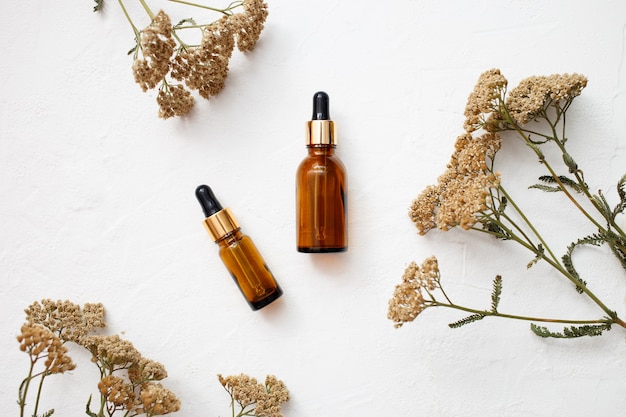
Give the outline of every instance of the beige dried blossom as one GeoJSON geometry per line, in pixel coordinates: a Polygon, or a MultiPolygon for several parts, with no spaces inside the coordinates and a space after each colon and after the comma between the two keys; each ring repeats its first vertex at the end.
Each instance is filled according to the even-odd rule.
{"type": "Polygon", "coordinates": [[[139,47],[142,57],[135,59],[132,67],[135,80],[140,86],[143,91],[154,88],[163,80],[170,70],[170,60],[175,50],[176,44],[172,36],[172,25],[169,17],[162,9],[154,17],[150,25],[141,31],[140,38],[139,47]]]}
{"type": "Polygon", "coordinates": [[[289,393],[284,383],[276,378],[274,375],[267,375],[265,382],[266,395],[260,398],[257,402],[255,413],[257,416],[270,417],[282,417],[281,410],[281,404],[287,402],[289,399],[289,393]]]}
{"type": "Polygon", "coordinates": [[[49,329],[40,325],[32,323],[26,323],[21,328],[21,333],[17,337],[18,342],[20,342],[20,350],[26,352],[31,355],[33,362],[41,358],[45,358],[44,366],[47,374],[63,373],[67,371],[75,369],[75,365],[67,353],[67,349],[61,340],[49,329]]]}
{"type": "Polygon", "coordinates": [[[26,319],[30,322],[38,324],[45,327],[59,336],[63,342],[71,341],[78,343],[88,334],[96,329],[107,327],[104,318],[104,306],[100,303],[88,303],[81,309],[79,305],[66,301],[45,299],[40,302],[35,302],[25,309],[26,319]]]}
{"type": "Polygon", "coordinates": [[[230,23],[228,16],[223,18],[203,28],[203,36],[200,46],[188,48],[177,55],[173,62],[171,76],[180,81],[184,81],[189,89],[197,90],[202,97],[207,99],[217,94],[223,89],[228,72],[228,66],[235,44],[233,27],[230,23]]]}
{"type": "Polygon", "coordinates": [[[142,357],[139,361],[133,364],[128,370],[128,376],[130,381],[134,384],[141,384],[147,381],[152,381],[161,380],[167,377],[167,372],[161,363],[142,357]]]}
{"type": "Polygon", "coordinates": [[[229,20],[234,29],[237,47],[241,52],[248,52],[253,50],[257,42],[264,27],[264,23],[268,15],[268,8],[266,3],[262,0],[245,0],[243,4],[244,13],[240,13],[230,16],[229,20]]]}
{"type": "Polygon", "coordinates": [[[93,335],[85,338],[82,344],[86,348],[92,353],[92,361],[102,363],[110,370],[127,368],[141,360],[141,354],[129,341],[122,339],[117,335],[93,335]]]}
{"type": "Polygon", "coordinates": [[[266,395],[264,387],[258,383],[256,379],[244,374],[224,377],[220,374],[218,378],[223,387],[228,391],[232,398],[244,408],[253,404],[266,395]]]}
{"type": "Polygon", "coordinates": [[[122,378],[114,375],[108,375],[101,379],[98,384],[98,388],[101,394],[105,397],[107,401],[116,406],[121,406],[128,410],[132,410],[137,404],[136,396],[132,385],[122,378]]]}
{"type": "Polygon", "coordinates": [[[532,120],[546,108],[552,102],[563,100],[570,101],[581,93],[587,84],[587,78],[582,75],[574,73],[575,74],[556,74],[548,76],[531,76],[521,81],[517,87],[509,92],[506,102],[506,106],[511,117],[514,121],[521,125],[525,124],[532,120]]]}
{"type": "Polygon", "coordinates": [[[284,383],[272,375],[268,375],[265,380],[265,385],[258,383],[256,379],[244,374],[224,377],[221,375],[217,375],[220,382],[230,395],[233,401],[237,402],[243,409],[254,406],[253,413],[251,410],[245,415],[252,415],[260,417],[282,417],[281,410],[281,404],[289,401],[289,393],[284,383]]]}
{"type": "Polygon", "coordinates": [[[431,292],[440,287],[439,281],[440,275],[437,258],[430,257],[425,260],[420,268],[415,262],[411,262],[407,267],[402,277],[402,282],[396,286],[392,297],[389,301],[389,304],[387,317],[394,322],[394,327],[399,328],[405,323],[413,321],[427,306],[424,296],[423,291],[431,292]]]}
{"type": "Polygon", "coordinates": [[[140,394],[139,394],[141,403],[143,407],[143,412],[148,416],[163,415],[175,412],[180,410],[181,402],[173,392],[163,386],[159,383],[147,383],[142,386],[140,394]]]}
{"type": "Polygon", "coordinates": [[[436,221],[438,229],[446,231],[454,227],[458,226],[465,230],[471,229],[479,220],[480,213],[488,209],[487,201],[490,195],[489,188],[496,188],[499,184],[499,177],[491,173],[479,173],[470,177],[452,180],[447,184],[445,189],[440,195],[440,202],[436,214],[436,221]]]}
{"type": "Polygon", "coordinates": [[[429,231],[436,228],[435,215],[439,200],[441,185],[429,185],[424,189],[412,203],[409,212],[409,217],[415,224],[420,235],[424,235],[429,231]]]}
{"type": "Polygon", "coordinates": [[[466,118],[464,126],[467,132],[472,132],[485,126],[485,120],[487,120],[490,114],[499,112],[500,106],[500,99],[502,98],[507,85],[507,79],[501,74],[499,69],[494,69],[483,72],[480,76],[471,94],[469,95],[464,114],[466,118]]]}
{"type": "Polygon", "coordinates": [[[181,116],[187,114],[193,107],[194,103],[194,99],[189,91],[182,85],[166,85],[160,89],[157,98],[157,102],[159,106],[158,117],[165,119],[176,116],[181,116]]]}
{"type": "Polygon", "coordinates": [[[455,150],[444,174],[439,177],[438,184],[427,187],[413,202],[409,211],[409,216],[416,225],[418,232],[423,235],[435,227],[446,231],[458,225],[466,230],[471,228],[478,220],[478,215],[488,208],[487,204],[490,196],[490,189],[498,188],[500,180],[499,175],[491,172],[491,162],[502,144],[499,134],[491,132],[486,132],[481,136],[476,138],[470,133],[466,133],[458,137],[455,146],[455,150]]]}

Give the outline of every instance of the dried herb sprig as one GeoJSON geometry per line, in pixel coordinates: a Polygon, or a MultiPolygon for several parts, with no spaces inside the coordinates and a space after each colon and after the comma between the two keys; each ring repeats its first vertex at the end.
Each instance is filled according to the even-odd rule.
{"type": "MultiPolygon", "coordinates": [[[[132,70],[135,80],[144,92],[158,87],[157,102],[159,109],[159,117],[166,119],[171,117],[185,115],[193,108],[195,100],[190,91],[196,90],[201,97],[207,99],[218,94],[224,88],[229,69],[229,64],[235,45],[242,52],[248,52],[253,50],[263,30],[268,13],[267,4],[262,0],[237,0],[222,8],[181,0],[168,0],[215,13],[215,20],[205,23],[198,23],[192,18],[184,19],[176,24],[172,23],[168,14],[163,9],[154,14],[146,0],[138,0],[150,20],[150,24],[141,30],[133,21],[123,0],[117,0],[134,34],[135,44],[128,53],[133,56],[132,70]],[[180,34],[192,30],[197,31],[199,41],[190,43],[180,34]]],[[[105,0],[96,0],[95,12],[101,10],[105,0]]]]}
{"type": "Polygon", "coordinates": [[[218,379],[231,398],[230,404],[233,417],[251,416],[254,417],[282,417],[281,409],[281,405],[289,400],[289,393],[284,383],[272,375],[268,375],[265,380],[264,384],[258,383],[256,379],[244,374],[227,376],[218,375],[218,379]]]}
{"type": "MultiPolygon", "coordinates": [[[[76,367],[68,353],[67,342],[71,342],[88,350],[101,375],[97,385],[100,401],[97,410],[91,411],[92,397],[88,399],[85,410],[89,417],[111,417],[118,415],[129,417],[144,415],[148,417],[173,413],[180,409],[181,403],[175,394],[159,382],[167,377],[167,371],[162,364],[144,357],[130,342],[115,335],[93,334],[97,330],[106,327],[103,304],[86,304],[82,307],[69,301],[54,301],[47,299],[35,302],[26,309],[26,321],[17,337],[21,350],[29,355],[30,363],[28,375],[19,386],[18,403],[20,407],[20,417],[50,417],[54,412],[54,408],[39,415],[40,401],[44,382],[50,375],[63,373],[76,367]],[[38,381],[35,402],[31,412],[27,412],[27,401],[31,383],[38,381]]],[[[230,396],[233,417],[282,417],[281,405],[289,400],[289,393],[284,383],[270,374],[262,385],[254,378],[241,374],[236,376],[218,376],[219,381],[230,396]]]]}
{"type": "Polygon", "coordinates": [[[618,203],[612,207],[602,192],[593,193],[585,181],[583,172],[566,148],[566,114],[573,101],[587,85],[587,78],[578,74],[560,74],[528,77],[507,94],[508,81],[496,68],[483,73],[469,97],[465,111],[464,133],[457,138],[454,152],[445,172],[439,178],[437,184],[427,187],[413,202],[409,215],[422,235],[435,228],[446,231],[458,226],[464,229],[488,234],[500,240],[514,242],[531,252],[533,257],[527,266],[531,267],[538,262],[545,262],[571,282],[576,290],[593,301],[605,313],[602,318],[587,320],[550,319],[500,313],[497,309],[502,289],[502,278],[496,277],[491,309],[474,309],[458,305],[452,302],[441,286],[436,258],[429,258],[425,264],[428,270],[436,269],[436,277],[424,281],[423,270],[413,263],[408,267],[389,304],[388,316],[398,327],[413,319],[427,307],[451,307],[471,314],[467,317],[450,325],[456,328],[489,316],[526,320],[534,322],[567,324],[562,332],[556,332],[535,324],[531,325],[532,332],[542,337],[572,338],[583,336],[596,336],[616,325],[626,328],[626,323],[597,297],[575,268],[572,257],[574,250],[584,245],[606,245],[626,270],[626,234],[616,219],[626,210],[626,175],[617,182],[618,203]],[[511,132],[524,142],[547,172],[530,188],[552,193],[562,193],[592,225],[595,233],[581,237],[570,245],[564,255],[558,257],[545,238],[501,183],[500,174],[494,167],[495,157],[502,145],[501,135],[511,132]],[[566,173],[558,173],[553,161],[549,162],[541,148],[552,145],[559,150],[566,173]],[[593,213],[583,207],[585,201],[594,208],[593,213]],[[436,299],[437,290],[443,295],[443,299],[436,299]]]}
{"type": "Polygon", "coordinates": [[[68,353],[67,342],[71,342],[88,350],[92,355],[92,360],[100,369],[100,380],[97,385],[100,396],[100,405],[96,413],[90,410],[91,398],[87,401],[86,414],[92,417],[111,417],[115,415],[130,417],[141,415],[152,416],[168,414],[177,411],[180,407],[180,401],[175,394],[155,381],[159,381],[168,376],[165,368],[159,363],[143,357],[131,342],[122,339],[118,336],[93,335],[93,331],[106,327],[104,316],[104,308],[102,304],[86,304],[82,307],[69,301],[54,301],[45,299],[40,302],[35,302],[26,309],[26,320],[17,339],[21,350],[29,354],[30,360],[29,373],[20,386],[18,396],[21,417],[26,415],[27,399],[31,382],[39,377],[39,382],[34,407],[31,415],[35,417],[50,417],[54,412],[53,408],[40,416],[38,413],[43,385],[46,377],[71,370],[76,367],[68,353]],[[40,363],[43,369],[38,369],[40,363]]]}

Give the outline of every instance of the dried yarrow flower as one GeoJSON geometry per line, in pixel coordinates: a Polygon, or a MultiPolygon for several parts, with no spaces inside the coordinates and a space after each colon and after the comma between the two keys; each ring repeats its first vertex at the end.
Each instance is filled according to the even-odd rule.
{"type": "Polygon", "coordinates": [[[165,12],[161,10],[154,17],[150,25],[141,31],[140,36],[139,49],[143,58],[136,58],[132,66],[135,80],[139,84],[143,91],[154,88],[163,80],[170,70],[170,60],[176,47],[176,43],[172,37],[172,26],[170,18],[165,12]]]}
{"type": "Polygon", "coordinates": [[[197,47],[188,48],[178,54],[174,60],[171,74],[173,78],[184,82],[190,88],[198,91],[201,96],[207,99],[217,94],[223,89],[228,72],[228,66],[235,43],[232,26],[227,16],[204,28],[201,44],[197,47]]]}
{"type": "Polygon", "coordinates": [[[194,99],[189,91],[182,85],[171,85],[165,84],[159,91],[157,98],[157,102],[159,106],[159,117],[165,119],[175,116],[181,116],[187,114],[193,107],[194,103],[194,99]]]}
{"type": "Polygon", "coordinates": [[[471,133],[466,133],[458,137],[455,146],[455,150],[448,165],[446,172],[439,177],[437,185],[427,187],[413,202],[409,211],[409,217],[415,222],[420,234],[424,234],[436,226],[442,230],[448,230],[453,227],[460,226],[466,230],[472,227],[478,220],[480,213],[488,208],[487,204],[490,196],[490,190],[498,187],[500,180],[499,175],[492,173],[491,168],[492,161],[501,145],[501,140],[499,134],[491,132],[486,132],[476,139],[471,133]]]}
{"type": "Polygon", "coordinates": [[[514,121],[521,125],[525,124],[532,120],[549,106],[553,102],[562,100],[566,101],[570,101],[580,94],[587,84],[587,78],[579,74],[555,74],[548,76],[531,76],[521,81],[517,87],[509,92],[506,102],[506,106],[511,117],[514,121]]]}
{"type": "Polygon", "coordinates": [[[265,384],[258,383],[256,379],[244,374],[224,377],[218,374],[218,379],[234,401],[238,403],[242,410],[250,408],[246,415],[252,415],[262,417],[282,417],[281,410],[281,404],[289,400],[289,393],[284,383],[272,375],[268,375],[265,380],[265,384]]]}
{"type": "Polygon", "coordinates": [[[232,398],[244,408],[257,402],[261,397],[265,395],[265,390],[262,385],[258,384],[257,380],[244,374],[224,377],[218,374],[218,378],[223,387],[228,391],[232,398]]]}
{"type": "Polygon", "coordinates": [[[28,307],[25,311],[27,321],[41,325],[58,335],[60,339],[64,342],[70,341],[78,343],[88,334],[96,329],[107,327],[104,318],[104,306],[100,303],[86,303],[81,310],[79,305],[66,300],[53,301],[49,299],[45,299],[40,302],[35,302],[28,307]]]}
{"type": "Polygon", "coordinates": [[[128,376],[130,381],[134,384],[141,384],[148,381],[154,381],[161,380],[167,377],[167,372],[161,363],[142,357],[138,362],[134,363],[128,370],[128,376]]]}
{"type": "Polygon", "coordinates": [[[427,306],[427,302],[425,301],[423,291],[431,292],[440,287],[440,274],[437,259],[434,257],[430,257],[425,260],[420,268],[415,262],[411,262],[407,267],[402,277],[402,282],[396,286],[392,297],[389,301],[388,312],[387,317],[394,322],[394,327],[399,328],[405,323],[413,321],[427,306]]]}
{"type": "Polygon", "coordinates": [[[139,396],[143,408],[142,412],[149,416],[163,415],[175,412],[180,410],[181,402],[173,392],[163,386],[159,383],[146,383],[141,388],[139,396]]]}
{"type": "Polygon", "coordinates": [[[103,364],[112,372],[113,370],[127,368],[133,364],[139,362],[141,358],[140,352],[134,347],[132,343],[126,340],[122,339],[117,335],[94,335],[86,337],[82,344],[86,348],[92,353],[92,361],[103,364]]]}
{"type": "Polygon", "coordinates": [[[101,380],[98,384],[98,388],[100,392],[106,399],[110,403],[116,406],[121,406],[128,410],[132,410],[137,403],[133,385],[132,385],[122,378],[114,375],[108,375],[101,379],[101,380]]]}
{"type": "Polygon", "coordinates": [[[267,4],[262,0],[245,0],[243,4],[244,12],[233,15],[229,19],[234,29],[238,49],[243,52],[249,52],[254,48],[264,27],[264,23],[268,15],[268,11],[267,4]]]}
{"type": "Polygon", "coordinates": [[[52,331],[40,325],[31,323],[26,323],[21,328],[21,333],[17,337],[18,342],[20,342],[20,350],[29,354],[34,362],[41,358],[45,358],[45,373],[50,374],[63,373],[67,371],[75,369],[75,365],[67,353],[67,349],[63,344],[60,338],[55,335],[52,331]]]}
{"type": "Polygon", "coordinates": [[[507,79],[501,74],[499,69],[491,69],[481,74],[471,94],[469,95],[464,114],[466,118],[464,127],[468,133],[479,129],[484,126],[490,114],[497,113],[500,109],[500,99],[502,98],[507,85],[507,79]]]}
{"type": "Polygon", "coordinates": [[[289,393],[284,383],[276,378],[274,375],[267,375],[265,382],[266,395],[258,400],[255,410],[255,414],[258,416],[269,417],[282,417],[281,410],[281,404],[287,402],[289,399],[289,393]]]}
{"type": "Polygon", "coordinates": [[[195,23],[187,25],[193,19],[185,19],[173,27],[169,16],[162,10],[152,18],[150,25],[138,33],[134,59],[132,67],[135,80],[144,91],[160,86],[157,98],[159,109],[159,117],[166,119],[187,114],[194,105],[194,100],[189,90],[197,90],[200,96],[206,99],[216,95],[224,88],[229,69],[229,62],[236,45],[242,52],[251,51],[257,43],[268,15],[268,5],[262,0],[243,0],[233,2],[220,12],[224,14],[218,21],[204,25],[195,23]],[[176,35],[177,31],[191,28],[201,28],[202,37],[199,45],[187,44],[176,35]],[[233,13],[237,8],[243,8],[243,13],[233,13]],[[183,83],[178,85],[171,83],[172,79],[183,83]]]}

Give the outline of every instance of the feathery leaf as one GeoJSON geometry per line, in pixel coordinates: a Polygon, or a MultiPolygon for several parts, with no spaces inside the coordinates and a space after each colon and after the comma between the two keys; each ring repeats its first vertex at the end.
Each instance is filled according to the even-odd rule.
{"type": "Polygon", "coordinates": [[[538,189],[545,192],[560,192],[562,191],[559,187],[555,186],[550,186],[539,184],[535,184],[528,187],[530,189],[538,189]]]}
{"type": "Polygon", "coordinates": [[[502,287],[502,279],[501,275],[497,275],[494,279],[493,284],[493,288],[491,298],[492,299],[491,306],[491,310],[493,313],[497,313],[497,308],[501,299],[502,287]]]}
{"type": "Polygon", "coordinates": [[[481,314],[473,314],[458,321],[447,325],[451,328],[458,328],[467,324],[483,319],[485,316],[481,314]]]}
{"type": "Polygon", "coordinates": [[[531,330],[538,336],[546,338],[576,338],[586,336],[592,337],[601,335],[603,332],[611,329],[611,323],[604,323],[606,324],[591,325],[575,326],[565,327],[562,332],[551,332],[547,327],[531,324],[531,330]]]}
{"type": "MultiPolygon", "coordinates": [[[[579,193],[583,191],[582,187],[574,180],[573,180],[568,177],[560,175],[562,176],[558,176],[558,180],[564,185],[569,187],[579,193]]],[[[544,175],[537,178],[542,182],[550,184],[558,184],[557,180],[551,175],[544,175]]],[[[532,186],[528,188],[536,188],[532,186]]],[[[557,191],[561,191],[560,187],[557,191]]],[[[586,184],[583,185],[586,186],[586,184]]]]}

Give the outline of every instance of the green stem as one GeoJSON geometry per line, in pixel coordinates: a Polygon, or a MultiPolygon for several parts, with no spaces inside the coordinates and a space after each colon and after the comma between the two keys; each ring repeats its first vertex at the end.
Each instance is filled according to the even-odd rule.
{"type": "Polygon", "coordinates": [[[40,381],[38,387],[36,399],[35,406],[33,413],[34,416],[37,416],[38,409],[40,401],[43,385],[45,378],[48,375],[47,368],[41,375],[40,381]]]}
{"type": "Polygon", "coordinates": [[[236,1],[231,3],[227,8],[221,9],[209,6],[199,4],[183,0],[167,0],[169,1],[182,4],[201,8],[221,13],[227,16],[232,15],[232,9],[233,9],[242,5],[244,1],[236,1]]]}
{"type": "Polygon", "coordinates": [[[452,303],[443,303],[435,301],[428,306],[437,307],[446,307],[474,314],[511,319],[536,322],[568,324],[576,325],[597,324],[608,324],[617,323],[624,326],[621,320],[606,319],[586,320],[578,320],[560,319],[544,318],[507,314],[485,310],[475,309],[457,305],[452,303]]]}
{"type": "MultiPolygon", "coordinates": [[[[553,123],[545,112],[542,114],[542,118],[547,122],[550,127],[553,136],[552,138],[560,150],[563,156],[568,154],[565,148],[565,125],[566,121],[565,116],[565,111],[556,106],[555,105],[557,112],[557,119],[553,123]],[[562,115],[562,139],[560,139],[557,133],[557,126],[561,117],[562,115]]],[[[589,219],[600,231],[605,231],[605,228],[598,223],[578,202],[564,185],[561,181],[559,177],[548,162],[543,155],[539,155],[540,160],[546,167],[555,181],[556,181],[560,188],[583,215],[589,219]]],[[[602,214],[602,211],[592,197],[583,179],[578,171],[573,171],[579,186],[587,198],[598,211],[602,214]]],[[[523,136],[526,141],[528,141],[527,137],[523,136]]]]}
{"type": "Polygon", "coordinates": [[[503,194],[507,199],[508,203],[510,203],[518,214],[523,220],[526,225],[530,228],[533,233],[539,240],[542,244],[545,250],[547,250],[551,257],[554,262],[558,264],[558,258],[554,254],[539,232],[528,218],[502,186],[499,186],[499,188],[503,194]]]}
{"type": "Polygon", "coordinates": [[[19,387],[24,386],[23,390],[20,390],[18,397],[20,406],[20,417],[24,417],[25,408],[26,404],[26,399],[31,380],[33,379],[32,373],[37,359],[33,360],[31,356],[30,366],[29,370],[28,375],[19,387]]]}
{"type": "Polygon", "coordinates": [[[155,15],[154,14],[145,1],[146,0],[139,0],[140,3],[144,9],[151,19],[152,20],[154,20],[155,15]]]}
{"type": "MultiPolygon", "coordinates": [[[[610,310],[587,286],[565,269],[554,255],[547,244],[543,239],[539,233],[528,219],[502,187],[499,187],[507,199],[541,242],[545,250],[547,250],[551,257],[542,256],[538,251],[534,244],[527,238],[525,240],[521,238],[512,230],[504,224],[498,219],[491,219],[494,221],[507,232],[509,238],[532,252],[537,256],[539,256],[555,269],[571,281],[575,285],[579,288],[610,317],[619,325],[626,328],[626,323],[617,317],[614,311],[610,310]]],[[[473,230],[494,234],[495,233],[474,227],[473,230]]]]}
{"type": "MultiPolygon", "coordinates": [[[[578,202],[572,195],[569,191],[561,181],[559,177],[552,168],[548,162],[544,158],[542,162],[546,167],[550,173],[553,178],[557,183],[561,189],[582,214],[590,220],[600,231],[605,232],[605,228],[596,221],[578,202]]],[[[588,191],[583,183],[582,188],[596,209],[598,208],[590,196],[588,191]]],[[[578,174],[575,174],[578,180],[580,180],[578,174]]]]}
{"type": "Polygon", "coordinates": [[[140,32],[134,24],[122,0],[118,0],[118,2],[123,12],[133,31],[134,32],[137,43],[139,46],[140,32]]]}

